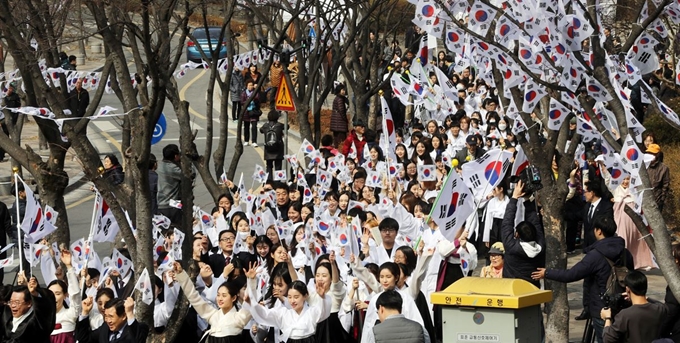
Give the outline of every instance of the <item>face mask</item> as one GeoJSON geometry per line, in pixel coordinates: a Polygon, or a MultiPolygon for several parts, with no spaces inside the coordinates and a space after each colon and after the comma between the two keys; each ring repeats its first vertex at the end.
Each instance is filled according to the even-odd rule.
{"type": "Polygon", "coordinates": [[[505,130],[507,128],[506,124],[499,124],[498,127],[498,129],[503,130],[505,130]]]}
{"type": "Polygon", "coordinates": [[[245,241],[246,239],[250,234],[249,232],[237,232],[237,240],[240,241],[245,241]]]}

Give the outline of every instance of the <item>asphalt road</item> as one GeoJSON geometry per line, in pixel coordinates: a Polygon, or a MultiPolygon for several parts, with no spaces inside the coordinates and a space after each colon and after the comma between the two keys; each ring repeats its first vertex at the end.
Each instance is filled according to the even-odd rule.
{"type": "MultiPolygon", "coordinates": [[[[201,69],[197,69],[189,72],[184,78],[178,80],[181,99],[189,99],[192,129],[199,132],[196,142],[199,153],[203,152],[207,138],[203,135],[206,125],[206,101],[206,91],[209,73],[201,69]]],[[[72,241],[88,236],[94,197],[90,191],[89,182],[66,196],[66,202],[68,207],[72,241]]],[[[92,121],[95,131],[100,134],[105,144],[99,144],[100,156],[109,153],[113,153],[120,157],[122,134],[121,121],[110,120],[106,121],[92,121]]],[[[174,110],[168,100],[164,109],[167,122],[167,131],[161,142],[152,146],[152,151],[158,159],[162,159],[162,148],[168,144],[179,144],[179,127],[174,110]]],[[[260,133],[258,137],[260,147],[256,148],[248,146],[239,160],[235,183],[242,171],[246,180],[250,179],[256,164],[265,165],[262,156],[263,137],[260,133]]],[[[197,176],[194,192],[194,203],[209,212],[215,204],[207,191],[201,178],[197,176]]],[[[236,135],[236,123],[229,122],[227,155],[225,161],[225,169],[229,166],[233,155],[236,135]]],[[[101,106],[121,107],[114,95],[104,96],[101,106]]],[[[94,249],[101,254],[107,254],[111,246],[107,244],[97,244],[94,249]]],[[[214,145],[219,138],[216,133],[214,138],[214,145]]],[[[215,126],[219,126],[219,120],[215,118],[215,126]]],[[[219,113],[216,109],[215,114],[219,113]]]]}

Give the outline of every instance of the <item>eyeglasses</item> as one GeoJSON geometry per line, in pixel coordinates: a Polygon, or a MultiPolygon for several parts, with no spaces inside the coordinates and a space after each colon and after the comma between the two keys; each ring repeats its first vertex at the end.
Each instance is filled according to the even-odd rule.
{"type": "Polygon", "coordinates": [[[379,230],[381,231],[379,232],[388,232],[393,233],[398,231],[398,230],[391,228],[384,228],[379,230]]]}
{"type": "Polygon", "coordinates": [[[227,238],[222,238],[218,241],[223,242],[233,242],[235,239],[235,237],[225,237],[227,238]]]}
{"type": "Polygon", "coordinates": [[[10,301],[7,303],[11,306],[16,306],[23,305],[24,303],[24,301],[13,300],[15,301],[10,301]]]}

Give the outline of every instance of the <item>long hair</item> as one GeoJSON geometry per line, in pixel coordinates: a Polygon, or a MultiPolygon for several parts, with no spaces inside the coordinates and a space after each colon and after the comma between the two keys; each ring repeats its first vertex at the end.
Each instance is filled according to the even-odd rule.
{"type": "Polygon", "coordinates": [[[276,300],[275,297],[273,300],[273,286],[276,279],[280,278],[289,288],[292,282],[292,279],[289,273],[287,264],[282,263],[275,266],[270,274],[269,283],[269,287],[263,299],[265,302],[269,301],[269,308],[273,308],[276,300]]]}

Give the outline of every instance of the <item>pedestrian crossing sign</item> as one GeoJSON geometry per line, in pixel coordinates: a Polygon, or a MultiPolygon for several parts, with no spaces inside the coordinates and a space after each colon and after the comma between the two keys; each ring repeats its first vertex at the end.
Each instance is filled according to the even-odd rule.
{"type": "Polygon", "coordinates": [[[290,91],[288,84],[284,76],[281,81],[281,83],[277,91],[275,101],[275,109],[281,111],[287,111],[294,112],[296,109],[290,91]]]}

